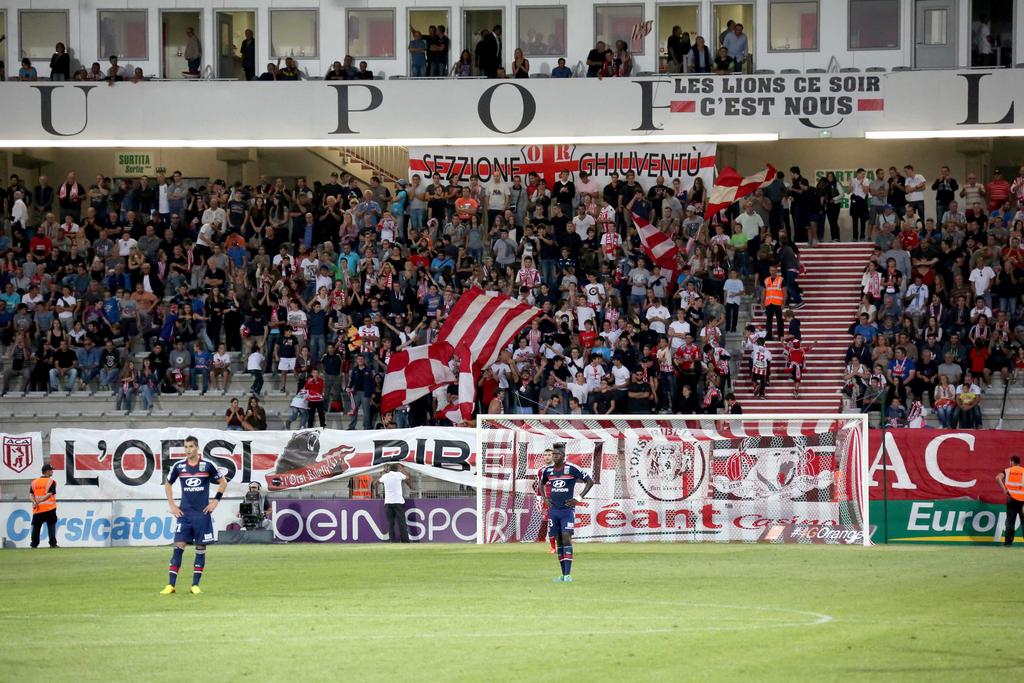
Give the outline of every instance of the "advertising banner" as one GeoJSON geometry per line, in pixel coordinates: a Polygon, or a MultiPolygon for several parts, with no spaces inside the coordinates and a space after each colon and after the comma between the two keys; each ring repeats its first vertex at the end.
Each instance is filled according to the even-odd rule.
{"type": "Polygon", "coordinates": [[[713,184],[716,155],[716,144],[703,143],[684,145],[654,145],[608,146],[553,144],[537,144],[520,147],[505,146],[491,147],[413,147],[409,149],[410,176],[417,173],[426,178],[436,173],[447,179],[456,179],[461,183],[468,183],[473,174],[486,184],[494,175],[509,184],[516,175],[521,176],[525,186],[528,174],[532,172],[545,181],[549,191],[561,171],[568,171],[572,180],[579,180],[579,172],[588,172],[601,189],[611,181],[611,172],[617,172],[623,183],[627,172],[633,171],[643,186],[648,187],[660,176],[665,177],[665,184],[671,188],[673,179],[680,178],[684,189],[688,190],[698,176],[708,188],[713,184]]]}
{"type": "Polygon", "coordinates": [[[0,459],[0,481],[7,480],[30,480],[40,475],[42,466],[44,462],[44,453],[41,432],[29,432],[17,434],[0,433],[0,445],[2,445],[2,459],[0,459]]]}
{"type": "MultiPolygon", "coordinates": [[[[381,542],[389,539],[383,499],[365,500],[338,499],[334,500],[273,500],[273,518],[275,539],[286,542],[353,543],[381,542]]],[[[474,542],[476,537],[477,519],[475,498],[458,499],[417,499],[407,500],[405,511],[410,540],[416,542],[474,542]]]]}
{"type": "MultiPolygon", "coordinates": [[[[870,502],[872,520],[885,525],[887,529],[876,529],[872,538],[873,542],[957,543],[982,544],[1002,543],[1006,520],[1005,506],[986,503],[969,498],[928,501],[896,500],[870,502]]],[[[1015,528],[1020,529],[1019,521],[1015,520],[1015,528]]]]}
{"type": "MultiPolygon", "coordinates": [[[[60,547],[74,547],[160,546],[172,544],[176,522],[169,510],[166,500],[85,501],[65,502],[58,500],[57,542],[60,547]]],[[[0,506],[0,536],[20,547],[29,547],[31,538],[31,504],[27,502],[2,502],[0,506]]],[[[239,500],[224,498],[213,514],[215,535],[233,521],[237,522],[239,500]]],[[[40,547],[48,545],[48,534],[45,525],[42,529],[40,547]]]]}
{"type": "Polygon", "coordinates": [[[203,457],[213,462],[229,481],[227,495],[242,496],[249,482],[258,481],[271,491],[301,488],[335,479],[380,471],[386,463],[400,462],[413,472],[467,486],[475,486],[475,429],[428,427],[416,429],[377,431],[354,431],[315,429],[299,431],[231,431],[184,428],[113,430],[52,429],[50,435],[51,461],[61,500],[163,499],[166,476],[173,463],[184,458],[184,438],[191,435],[197,436],[203,457]]]}
{"type": "MultiPolygon", "coordinates": [[[[2,146],[82,146],[88,142],[125,146],[132,153],[175,144],[243,147],[359,145],[437,146],[454,139],[465,145],[503,145],[525,140],[558,144],[568,138],[586,138],[588,144],[620,144],[635,136],[717,136],[770,134],[785,138],[818,139],[824,130],[833,138],[862,138],[869,132],[1019,128],[1024,75],[1019,69],[963,70],[948,69],[872,74],[661,75],[647,78],[490,80],[486,79],[278,82],[267,88],[243,82],[151,82],[118,89],[85,82],[5,84],[0,106],[2,146]],[[191,117],[172,118],[155,127],[144,117],[123,116],[124,112],[173,110],[181,101],[188,101],[191,117]],[[409,115],[439,97],[453,105],[423,126],[410,125],[409,115]],[[246,111],[244,126],[223,111],[246,111]],[[949,106],[933,106],[938,92],[949,106]],[[283,119],[296,125],[281,126],[283,119]]],[[[125,166],[135,169],[147,166],[130,158],[125,166]]]]}
{"type": "Polygon", "coordinates": [[[869,431],[871,499],[908,500],[948,499],[966,497],[997,505],[1005,503],[1005,497],[995,477],[1008,466],[1009,455],[1016,454],[1024,455],[1024,432],[993,430],[947,430],[915,429],[873,430],[869,431]],[[881,446],[883,432],[885,437],[884,460],[881,446]],[[886,488],[883,494],[883,476],[886,488]]]}

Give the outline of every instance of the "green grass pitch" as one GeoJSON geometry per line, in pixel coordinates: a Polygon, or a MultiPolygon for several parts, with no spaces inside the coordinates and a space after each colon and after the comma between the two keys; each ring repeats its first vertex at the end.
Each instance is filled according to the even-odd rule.
{"type": "Polygon", "coordinates": [[[1016,596],[1024,555],[1001,547],[862,547],[656,544],[576,544],[575,584],[552,583],[558,564],[542,545],[211,546],[201,596],[188,594],[192,549],[186,551],[179,594],[162,597],[169,548],[21,550],[0,553],[0,679],[8,681],[205,681],[246,680],[526,681],[831,680],[1011,680],[1019,675],[1021,602],[1016,596]]]}

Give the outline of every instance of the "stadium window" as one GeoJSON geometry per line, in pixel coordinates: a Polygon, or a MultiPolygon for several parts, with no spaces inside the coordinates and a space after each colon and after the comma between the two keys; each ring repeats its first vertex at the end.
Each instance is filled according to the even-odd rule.
{"type": "Polygon", "coordinates": [[[850,50],[898,49],[900,41],[900,0],[850,0],[848,7],[848,46],[850,50]]]}
{"type": "Polygon", "coordinates": [[[68,12],[64,10],[20,10],[18,16],[20,57],[34,59],[49,59],[54,52],[54,47],[58,41],[68,45],[68,12]]]}
{"type": "Polygon", "coordinates": [[[301,59],[318,57],[318,9],[271,9],[269,14],[270,28],[270,57],[276,59],[291,57],[301,59]]]}
{"type": "Polygon", "coordinates": [[[819,38],[819,4],[817,0],[773,0],[769,6],[769,51],[777,52],[786,51],[817,51],[819,38]]]}
{"type": "Polygon", "coordinates": [[[566,31],[566,8],[562,6],[519,7],[517,11],[517,26],[518,38],[517,47],[521,49],[526,57],[565,57],[566,31]]]}
{"type": "Polygon", "coordinates": [[[698,35],[702,35],[699,28],[699,5],[693,4],[657,4],[657,29],[658,51],[660,56],[667,56],[667,45],[673,26],[679,26],[683,32],[688,33],[691,45],[698,35]]]}
{"type": "Polygon", "coordinates": [[[97,41],[99,57],[103,58],[115,55],[124,60],[148,60],[148,11],[144,10],[98,10],[97,15],[98,37],[97,41]]]}
{"type": "Polygon", "coordinates": [[[346,16],[346,53],[356,59],[395,59],[395,12],[391,9],[348,9],[346,16]]]}
{"type": "Polygon", "coordinates": [[[644,37],[634,40],[634,31],[637,26],[644,23],[644,4],[608,4],[606,5],[595,5],[594,9],[595,25],[595,41],[603,41],[612,49],[617,40],[624,40],[630,46],[629,50],[632,55],[644,55],[644,37]]]}

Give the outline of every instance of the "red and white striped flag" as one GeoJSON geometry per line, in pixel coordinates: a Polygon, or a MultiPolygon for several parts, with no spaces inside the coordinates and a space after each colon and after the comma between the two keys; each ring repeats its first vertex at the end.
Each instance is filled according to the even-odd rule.
{"type": "Polygon", "coordinates": [[[482,369],[491,365],[496,361],[500,353],[520,329],[530,322],[542,312],[528,303],[515,300],[503,294],[489,294],[478,288],[474,287],[463,294],[449,313],[438,334],[437,341],[449,343],[454,350],[460,344],[465,344],[468,350],[474,374],[478,375],[482,369]]]}
{"type": "Polygon", "coordinates": [[[400,406],[408,404],[428,394],[438,387],[446,386],[456,379],[448,364],[454,350],[448,343],[436,343],[413,347],[393,353],[390,358],[382,389],[381,412],[386,413],[400,406]]]}
{"type": "Polygon", "coordinates": [[[438,388],[434,393],[437,400],[437,417],[449,419],[455,426],[472,420],[475,404],[476,377],[472,369],[472,363],[468,349],[465,344],[459,344],[454,351],[454,357],[458,362],[458,374],[457,397],[455,401],[450,401],[447,387],[438,388]]]}
{"type": "Polygon", "coordinates": [[[739,199],[753,193],[763,184],[772,180],[777,170],[769,164],[766,168],[750,176],[742,177],[731,167],[724,168],[718,175],[715,181],[709,197],[709,201],[704,218],[710,219],[720,210],[729,206],[739,199]]]}
{"type": "Polygon", "coordinates": [[[675,268],[677,264],[676,259],[679,252],[672,238],[661,231],[646,220],[635,213],[632,213],[632,218],[637,229],[645,252],[653,264],[670,270],[675,268]]]}
{"type": "Polygon", "coordinates": [[[381,411],[385,412],[409,403],[457,380],[448,363],[453,356],[459,359],[459,407],[465,420],[470,418],[475,400],[475,391],[480,371],[494,363],[502,351],[520,329],[541,313],[540,309],[501,294],[488,294],[477,288],[472,288],[461,296],[449,313],[434,343],[394,354],[389,362],[384,382],[381,411]]]}

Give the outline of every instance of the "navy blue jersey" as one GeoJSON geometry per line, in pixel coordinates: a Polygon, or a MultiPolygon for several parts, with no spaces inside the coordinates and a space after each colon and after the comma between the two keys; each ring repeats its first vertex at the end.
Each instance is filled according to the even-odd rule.
{"type": "Polygon", "coordinates": [[[571,508],[565,503],[574,497],[575,486],[579,482],[591,482],[591,477],[573,464],[565,463],[562,467],[548,466],[542,469],[539,474],[538,489],[542,491],[549,490],[549,497],[552,509],[562,509],[571,508]]]}
{"type": "Polygon", "coordinates": [[[209,502],[209,493],[211,484],[220,484],[221,478],[216,467],[212,462],[202,459],[194,466],[190,466],[186,460],[179,460],[171,467],[168,477],[168,483],[173,484],[176,480],[181,479],[181,497],[180,508],[186,512],[202,512],[209,502]]]}

